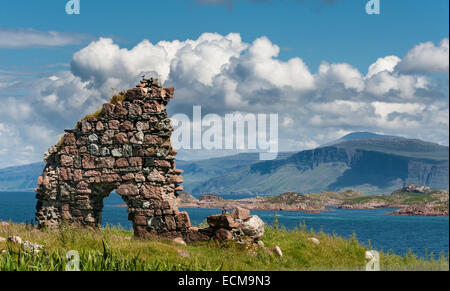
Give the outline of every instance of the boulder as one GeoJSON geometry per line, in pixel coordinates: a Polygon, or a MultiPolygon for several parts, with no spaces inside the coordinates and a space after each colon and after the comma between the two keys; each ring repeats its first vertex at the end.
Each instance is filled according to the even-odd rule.
{"type": "Polygon", "coordinates": [[[231,213],[232,218],[236,220],[246,220],[250,215],[250,210],[241,207],[237,207],[233,209],[231,213]]]}
{"type": "Polygon", "coordinates": [[[216,239],[223,242],[224,241],[228,241],[233,239],[233,235],[231,231],[227,230],[228,229],[221,228],[215,232],[215,235],[216,239]]]}
{"type": "Polygon", "coordinates": [[[186,236],[186,240],[189,242],[202,241],[206,241],[210,240],[210,239],[213,234],[213,232],[208,229],[199,229],[196,227],[190,227],[187,231],[186,236]]]}
{"type": "Polygon", "coordinates": [[[252,238],[259,238],[263,236],[264,232],[264,223],[257,215],[253,215],[243,221],[242,225],[242,229],[245,235],[246,235],[252,238]]]}
{"type": "Polygon", "coordinates": [[[230,214],[226,213],[224,214],[213,215],[208,217],[207,218],[207,222],[210,227],[214,229],[218,229],[223,228],[227,229],[240,228],[241,226],[240,224],[234,221],[230,214]]]}

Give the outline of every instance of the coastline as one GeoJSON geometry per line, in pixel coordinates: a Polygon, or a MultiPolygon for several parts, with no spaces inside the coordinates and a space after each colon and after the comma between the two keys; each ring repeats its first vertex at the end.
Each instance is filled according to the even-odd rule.
{"type": "Polygon", "coordinates": [[[394,209],[387,215],[412,216],[436,216],[449,217],[449,211],[448,204],[449,196],[449,192],[445,190],[435,190],[425,189],[416,185],[408,185],[403,188],[396,191],[389,195],[381,195],[369,196],[357,191],[350,190],[338,193],[330,192],[324,192],[317,194],[309,194],[303,195],[293,192],[289,192],[274,196],[256,197],[232,200],[224,200],[221,196],[214,194],[204,194],[198,199],[192,195],[187,193],[180,193],[179,202],[179,206],[185,208],[219,208],[230,209],[236,207],[241,207],[253,210],[292,211],[298,211],[310,213],[320,213],[324,211],[334,211],[326,207],[336,207],[340,209],[362,209],[366,210],[383,208],[390,209],[394,209]]]}

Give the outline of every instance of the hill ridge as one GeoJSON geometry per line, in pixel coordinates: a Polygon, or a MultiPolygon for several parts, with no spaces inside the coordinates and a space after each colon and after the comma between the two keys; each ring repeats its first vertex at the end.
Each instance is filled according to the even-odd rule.
{"type": "MultiPolygon", "coordinates": [[[[325,190],[339,191],[349,189],[359,190],[371,194],[385,194],[409,184],[418,184],[438,189],[448,189],[449,155],[449,147],[416,139],[409,139],[401,137],[386,137],[382,138],[351,140],[328,146],[297,152],[281,152],[276,160],[268,161],[259,161],[257,153],[241,153],[231,156],[214,158],[196,161],[177,160],[177,166],[184,171],[184,189],[189,192],[200,194],[209,192],[223,194],[273,194],[293,191],[302,193],[317,192],[325,190]]],[[[22,188],[31,189],[35,187],[35,178],[32,170],[27,172],[26,167],[34,164],[35,177],[39,175],[41,163],[35,163],[27,166],[15,167],[9,167],[7,171],[0,169],[0,191],[22,188]],[[24,183],[25,178],[29,180],[28,184],[24,183]]]]}

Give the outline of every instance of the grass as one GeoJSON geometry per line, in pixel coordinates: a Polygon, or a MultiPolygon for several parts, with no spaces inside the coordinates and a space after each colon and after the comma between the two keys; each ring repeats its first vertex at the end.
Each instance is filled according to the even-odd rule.
{"type": "MultiPolygon", "coordinates": [[[[82,120],[89,118],[96,117],[101,117],[102,115],[102,109],[99,109],[93,113],[88,114],[83,117],[82,120]]],[[[57,143],[56,146],[57,148],[61,148],[64,144],[64,135],[62,135],[60,139],[57,143]]],[[[79,122],[78,121],[74,129],[78,129],[81,127],[81,123],[79,122]]]]}
{"type": "MultiPolygon", "coordinates": [[[[109,103],[114,104],[118,104],[116,103],[122,102],[126,100],[125,92],[121,92],[116,94],[110,99],[109,103]]],[[[93,117],[102,117],[102,108],[99,109],[93,113],[88,114],[83,117],[82,120],[93,117]]],[[[80,127],[80,123],[76,123],[78,124],[74,127],[76,128],[78,128],[80,127]]]]}
{"type": "Polygon", "coordinates": [[[63,146],[64,142],[64,136],[63,134],[57,143],[56,146],[57,148],[61,148],[63,146]]]}
{"type": "Polygon", "coordinates": [[[85,115],[83,118],[84,119],[95,117],[101,117],[102,115],[102,109],[99,109],[93,113],[85,115]]]}
{"type": "MultiPolygon", "coordinates": [[[[80,269],[101,271],[108,270],[211,270],[215,271],[224,270],[364,270],[366,264],[365,253],[367,249],[354,238],[348,239],[307,230],[305,225],[300,225],[297,229],[290,231],[273,226],[266,226],[266,231],[262,239],[267,249],[250,247],[232,242],[220,243],[215,241],[191,243],[186,246],[181,246],[168,241],[146,240],[134,239],[131,231],[118,227],[107,227],[96,230],[64,226],[57,230],[38,230],[31,226],[22,224],[13,224],[7,228],[0,228],[0,236],[5,237],[15,234],[23,239],[44,245],[44,250],[34,254],[19,246],[8,242],[0,242],[0,250],[7,250],[0,255],[0,271],[21,270],[25,271],[42,270],[52,271],[57,270],[65,270],[67,262],[66,251],[75,250],[80,254],[80,269]],[[282,259],[268,251],[277,245],[284,251],[282,259]],[[320,240],[320,245],[315,244],[307,239],[313,236],[320,240]],[[180,256],[180,251],[188,252],[190,257],[180,256]]],[[[411,253],[403,257],[386,253],[381,253],[381,270],[449,270],[448,259],[443,255],[437,260],[418,258],[411,253]]]]}
{"type": "Polygon", "coordinates": [[[116,94],[111,98],[110,103],[113,104],[117,104],[117,103],[125,101],[126,98],[125,93],[126,92],[121,92],[117,94],[116,94]]]}

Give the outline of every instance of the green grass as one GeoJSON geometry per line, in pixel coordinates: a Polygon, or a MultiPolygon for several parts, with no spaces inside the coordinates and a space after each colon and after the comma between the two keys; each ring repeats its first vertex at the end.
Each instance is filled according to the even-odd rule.
{"type": "Polygon", "coordinates": [[[116,94],[110,99],[110,103],[112,104],[116,104],[120,102],[122,102],[126,100],[125,92],[121,92],[117,94],[116,94]]]}
{"type": "MultiPolygon", "coordinates": [[[[121,92],[116,94],[110,99],[109,103],[114,104],[118,104],[116,103],[122,102],[126,100],[125,92],[121,92]]],[[[88,114],[87,114],[81,119],[83,120],[88,118],[97,117],[97,118],[102,117],[103,113],[102,107],[96,111],[92,113],[88,114]]],[[[75,127],[76,129],[80,127],[80,123],[77,123],[75,127]]],[[[63,143],[63,137],[62,139],[57,145],[57,146],[63,143]]]]}
{"type": "MultiPolygon", "coordinates": [[[[243,245],[232,242],[220,243],[214,241],[191,243],[186,246],[181,246],[168,241],[146,240],[134,239],[132,232],[118,227],[108,227],[94,230],[75,228],[65,226],[58,230],[38,230],[22,224],[14,224],[7,228],[0,228],[0,236],[18,235],[24,240],[36,242],[45,246],[41,252],[34,254],[10,242],[0,242],[0,250],[5,249],[6,253],[0,254],[0,271],[21,270],[65,270],[67,261],[65,255],[68,250],[75,250],[80,253],[80,270],[246,270],[364,270],[366,263],[365,254],[366,248],[353,237],[349,240],[312,231],[300,224],[297,230],[289,231],[275,227],[267,227],[262,240],[265,244],[266,249],[243,245]],[[274,245],[279,245],[283,252],[282,259],[270,251],[274,245]],[[320,240],[320,245],[316,245],[307,239],[313,236],[320,240]],[[183,258],[178,251],[187,251],[191,256],[183,258]]],[[[402,257],[386,253],[381,253],[381,270],[449,270],[448,259],[443,256],[438,260],[420,259],[411,254],[402,257]]]]}
{"type": "Polygon", "coordinates": [[[59,140],[56,144],[55,146],[59,148],[61,148],[64,144],[64,135],[62,135],[59,140]]]}
{"type": "Polygon", "coordinates": [[[102,115],[102,109],[99,109],[93,113],[85,115],[82,119],[85,120],[83,119],[87,119],[93,117],[101,117],[102,115]]]}

